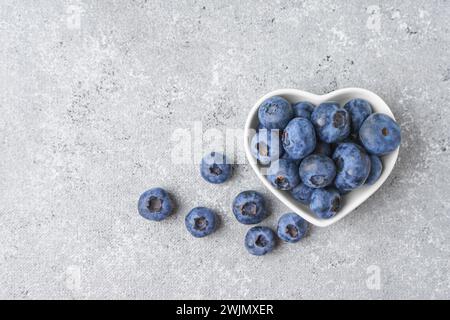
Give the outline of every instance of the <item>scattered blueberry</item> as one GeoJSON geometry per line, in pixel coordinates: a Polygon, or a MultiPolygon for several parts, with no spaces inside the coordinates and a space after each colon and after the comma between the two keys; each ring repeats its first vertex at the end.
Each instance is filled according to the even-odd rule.
{"type": "Polygon", "coordinates": [[[294,243],[299,241],[305,236],[308,229],[308,223],[302,218],[298,215],[294,213],[286,213],[279,218],[278,222],[277,233],[279,238],[286,242],[294,243]]]}
{"type": "Polygon", "coordinates": [[[372,112],[372,107],[368,101],[362,99],[353,99],[347,102],[344,107],[350,115],[351,121],[351,128],[353,134],[358,135],[360,127],[364,121],[372,112]]]}
{"type": "Polygon", "coordinates": [[[259,122],[267,129],[283,129],[294,116],[294,112],[291,105],[287,100],[283,98],[278,96],[274,96],[263,101],[259,108],[258,113],[259,122]]]}
{"type": "Polygon", "coordinates": [[[400,145],[401,139],[401,130],[397,123],[387,115],[379,113],[374,113],[367,118],[363,123],[360,129],[359,134],[360,139],[365,148],[369,153],[377,155],[385,155],[395,150],[400,145]]]}
{"type": "Polygon", "coordinates": [[[235,198],[232,205],[232,209],[234,214],[236,218],[240,223],[247,224],[256,224],[260,222],[268,216],[268,214],[264,197],[259,193],[250,189],[249,191],[244,191],[238,194],[235,198]]]}
{"type": "Polygon", "coordinates": [[[256,226],[249,229],[245,237],[245,246],[248,252],[253,255],[260,256],[264,255],[272,251],[275,246],[276,240],[274,232],[270,228],[261,226],[256,226]]]}
{"type": "Polygon", "coordinates": [[[371,165],[369,157],[362,147],[353,143],[340,143],[333,153],[333,160],[335,161],[337,172],[335,180],[335,187],[341,192],[350,191],[364,184],[369,174],[371,165]]]}
{"type": "Polygon", "coordinates": [[[144,192],[140,197],[138,203],[138,211],[141,216],[149,220],[160,221],[164,219],[172,213],[174,208],[172,201],[168,193],[164,189],[160,188],[153,188],[144,192]]]}
{"type": "Polygon", "coordinates": [[[380,177],[382,172],[383,166],[381,159],[378,156],[374,155],[370,155],[371,165],[371,167],[369,175],[365,183],[369,185],[373,185],[379,178],[380,177]]]}
{"type": "Polygon", "coordinates": [[[300,183],[300,184],[290,190],[290,192],[293,198],[299,202],[305,205],[309,205],[312,192],[314,191],[314,188],[307,187],[304,183],[300,183]]]}
{"type": "Polygon", "coordinates": [[[315,106],[309,102],[304,101],[294,104],[292,107],[294,111],[294,116],[297,117],[303,117],[309,119],[311,118],[311,114],[314,109],[315,106]]]}
{"type": "Polygon", "coordinates": [[[345,139],[350,133],[350,116],[346,109],[340,107],[338,103],[332,102],[325,102],[315,108],[311,116],[311,120],[320,138],[323,142],[330,143],[341,141],[345,139]]]}
{"type": "Polygon", "coordinates": [[[310,209],[321,219],[328,219],[336,215],[339,210],[341,206],[341,198],[339,192],[333,188],[328,188],[324,189],[315,189],[311,197],[310,209]]]}
{"type": "Polygon", "coordinates": [[[288,124],[283,132],[282,136],[283,148],[289,155],[293,159],[301,159],[305,157],[314,151],[316,144],[316,136],[314,127],[308,119],[300,117],[291,120],[288,124]]]}
{"type": "Polygon", "coordinates": [[[261,129],[254,135],[252,139],[250,148],[252,153],[255,158],[259,160],[262,165],[268,165],[271,161],[279,159],[283,153],[281,138],[281,134],[280,130],[276,129],[273,130],[261,129]]]}
{"type": "Polygon", "coordinates": [[[289,190],[297,186],[300,182],[297,162],[293,161],[284,159],[280,159],[272,163],[268,170],[268,178],[274,187],[281,190],[289,190]]]}
{"type": "Polygon", "coordinates": [[[207,236],[208,235],[215,231],[217,219],[216,214],[211,210],[207,208],[203,207],[196,207],[189,212],[185,218],[185,224],[187,229],[193,236],[198,238],[207,236]]]}
{"type": "Polygon", "coordinates": [[[231,177],[232,171],[232,167],[226,156],[221,153],[215,152],[211,152],[204,156],[201,162],[200,168],[201,176],[207,181],[214,184],[218,184],[223,183],[231,177]]]}
{"type": "Polygon", "coordinates": [[[325,143],[326,142],[317,141],[315,150],[312,152],[315,154],[319,154],[324,155],[330,157],[332,154],[332,148],[331,144],[325,143]]]}
{"type": "Polygon", "coordinates": [[[322,188],[327,186],[331,184],[336,175],[336,168],[333,160],[326,156],[322,155],[313,154],[304,159],[301,163],[299,168],[299,172],[300,178],[305,185],[312,188],[322,188]]]}

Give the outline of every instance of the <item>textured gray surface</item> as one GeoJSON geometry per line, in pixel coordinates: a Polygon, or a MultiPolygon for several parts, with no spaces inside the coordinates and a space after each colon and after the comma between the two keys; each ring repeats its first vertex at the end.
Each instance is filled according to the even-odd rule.
{"type": "Polygon", "coordinates": [[[10,1],[1,1],[0,176],[0,298],[404,298],[450,298],[450,129],[450,58],[450,1],[341,1],[272,1],[172,1],[10,1]],[[262,258],[247,255],[242,244],[247,227],[236,223],[229,208],[234,195],[247,188],[263,191],[272,201],[272,215],[264,224],[274,226],[279,215],[287,210],[265,191],[247,164],[239,167],[232,181],[219,187],[202,182],[195,165],[172,165],[170,137],[175,128],[189,128],[194,121],[201,121],[204,128],[242,128],[249,109],[260,96],[276,88],[291,87],[321,93],[348,86],[360,86],[380,94],[390,106],[402,126],[404,138],[397,166],[383,187],[352,214],[334,226],[325,229],[313,228],[309,237],[296,245],[282,245],[272,254],[262,258]],[[174,193],[179,207],[176,215],[161,223],[151,223],[138,216],[135,204],[141,191],[159,184],[174,193]],[[222,216],[222,227],[208,239],[193,239],[184,229],[184,214],[197,204],[214,208],[222,216]],[[380,271],[380,289],[369,281],[380,271]]]}

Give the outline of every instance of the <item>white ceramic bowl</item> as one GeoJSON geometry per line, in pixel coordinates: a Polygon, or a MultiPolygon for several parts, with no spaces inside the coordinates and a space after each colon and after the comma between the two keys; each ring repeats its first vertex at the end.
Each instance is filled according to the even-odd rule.
{"type": "Polygon", "coordinates": [[[383,113],[388,115],[393,118],[393,114],[388,106],[379,96],[368,90],[357,88],[340,89],[324,95],[317,95],[304,91],[293,89],[282,89],[271,92],[260,98],[255,104],[250,111],[245,125],[244,138],[245,151],[248,161],[258,177],[269,190],[279,199],[294,212],[298,214],[311,223],[317,226],[323,227],[328,226],[342,219],[369,198],[385,181],[390,174],[396,162],[399,151],[398,147],[394,152],[381,158],[383,163],[383,171],[376,183],[370,186],[365,185],[352,191],[348,194],[343,196],[343,202],[342,207],[338,213],[333,217],[329,219],[321,219],[315,216],[308,207],[301,204],[291,197],[289,192],[276,189],[271,184],[261,172],[262,168],[251,154],[250,147],[251,138],[258,125],[258,109],[261,103],[268,98],[274,96],[281,96],[292,103],[303,101],[308,101],[316,105],[326,101],[335,101],[343,105],[348,101],[355,98],[361,98],[366,100],[371,103],[374,112],[383,113]]]}

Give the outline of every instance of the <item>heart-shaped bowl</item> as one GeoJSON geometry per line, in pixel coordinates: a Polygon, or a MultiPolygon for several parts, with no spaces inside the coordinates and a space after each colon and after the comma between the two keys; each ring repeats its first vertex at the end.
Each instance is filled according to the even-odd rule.
{"type": "Polygon", "coordinates": [[[393,169],[398,157],[399,148],[387,155],[382,157],[383,169],[381,176],[373,185],[364,185],[343,196],[343,202],[340,211],[333,217],[329,219],[321,219],[314,215],[307,206],[300,203],[293,198],[288,191],[282,191],[273,187],[263,174],[264,169],[251,154],[250,147],[251,140],[258,126],[258,109],[262,102],[268,98],[274,96],[280,96],[292,103],[296,103],[300,101],[307,101],[312,103],[316,106],[323,102],[330,101],[338,102],[342,106],[351,99],[358,98],[367,100],[373,106],[373,112],[384,113],[395,119],[393,114],[387,104],[377,95],[369,90],[358,88],[343,88],[324,95],[317,95],[307,92],[294,89],[280,89],[269,93],[260,98],[255,104],[250,111],[245,125],[244,136],[244,144],[246,156],[251,166],[259,178],[268,189],[291,210],[301,216],[310,223],[320,227],[326,227],[342,219],[369,198],[373,193],[378,190],[388,177],[393,169]]]}

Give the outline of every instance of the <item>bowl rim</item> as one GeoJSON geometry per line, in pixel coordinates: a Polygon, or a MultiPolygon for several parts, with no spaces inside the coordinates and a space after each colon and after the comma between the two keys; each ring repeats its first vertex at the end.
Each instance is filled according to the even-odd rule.
{"type": "MultiPolygon", "coordinates": [[[[356,98],[362,98],[370,102],[374,112],[387,114],[395,120],[395,118],[391,110],[384,100],[372,91],[366,89],[353,87],[339,89],[322,95],[317,95],[303,90],[286,88],[272,91],[259,98],[250,110],[245,123],[244,134],[244,146],[246,157],[253,170],[266,188],[292,211],[298,214],[306,220],[314,225],[321,227],[326,227],[338,222],[363,203],[374,193],[379,189],[389,176],[393,169],[397,160],[399,152],[399,147],[388,155],[382,157],[383,166],[383,170],[379,179],[371,186],[365,185],[355,190],[344,196],[344,205],[338,213],[333,217],[329,219],[321,219],[315,216],[301,204],[292,199],[287,191],[282,191],[274,188],[261,172],[260,167],[261,167],[253,156],[250,149],[250,141],[252,137],[253,130],[256,129],[254,125],[257,120],[259,107],[264,100],[273,96],[292,97],[298,97],[297,101],[289,101],[292,103],[305,100],[317,105],[322,102],[329,101],[333,101],[333,97],[340,96],[350,96],[348,100],[356,98]],[[345,199],[352,200],[347,202],[345,199]],[[353,193],[354,195],[348,196],[353,193]]],[[[293,100],[292,98],[287,100],[293,100]]]]}

